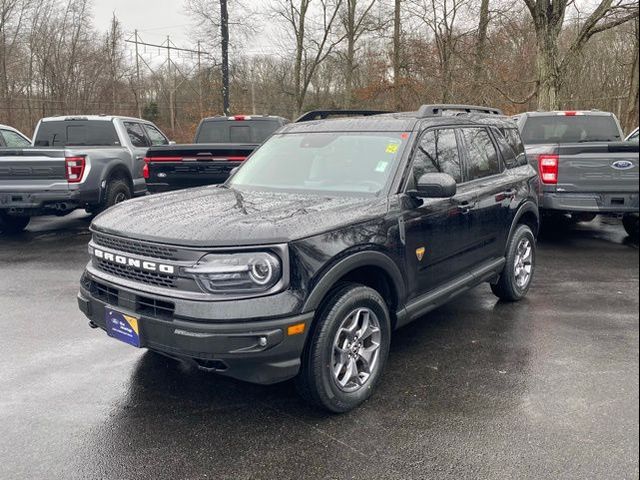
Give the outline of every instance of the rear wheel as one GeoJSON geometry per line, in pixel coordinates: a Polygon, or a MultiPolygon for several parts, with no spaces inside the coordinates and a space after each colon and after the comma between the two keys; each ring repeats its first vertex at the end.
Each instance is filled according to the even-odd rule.
{"type": "Polygon", "coordinates": [[[132,198],[132,193],[128,180],[121,178],[117,178],[109,181],[107,184],[104,198],[99,208],[99,212],[103,211],[119,203],[121,203],[132,198]]]}
{"type": "Polygon", "coordinates": [[[526,225],[519,225],[511,237],[507,250],[506,263],[503,271],[497,283],[491,284],[491,288],[494,294],[502,300],[512,302],[519,301],[527,294],[532,280],[535,268],[536,252],[535,236],[530,228],[526,225]]]}
{"type": "Polygon", "coordinates": [[[387,306],[378,292],[367,287],[355,284],[347,284],[336,290],[327,301],[316,319],[316,325],[304,354],[301,371],[296,380],[298,390],[303,398],[313,404],[335,413],[343,413],[355,408],[369,398],[379,380],[387,358],[390,341],[390,318],[387,306]]]}
{"type": "Polygon", "coordinates": [[[625,230],[629,236],[637,240],[639,236],[639,216],[636,212],[636,214],[628,214],[624,215],[622,220],[625,230]]]}
{"type": "Polygon", "coordinates": [[[13,216],[8,214],[4,212],[0,212],[0,231],[6,234],[14,234],[19,233],[25,230],[28,225],[30,221],[30,217],[26,216],[13,216]]]}

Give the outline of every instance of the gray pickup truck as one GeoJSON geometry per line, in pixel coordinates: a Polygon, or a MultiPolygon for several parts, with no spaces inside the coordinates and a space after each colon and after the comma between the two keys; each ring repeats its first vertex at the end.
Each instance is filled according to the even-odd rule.
{"type": "Polygon", "coordinates": [[[520,129],[529,162],[539,170],[541,182],[540,207],[542,215],[569,215],[576,221],[590,221],[600,214],[622,216],[625,229],[630,236],[638,238],[639,184],[638,143],[625,142],[618,120],[612,113],[596,111],[561,111],[557,112],[528,112],[514,117],[520,129]]]}
{"type": "Polygon", "coordinates": [[[141,119],[111,116],[46,117],[39,122],[33,137],[33,145],[25,148],[0,148],[0,231],[7,233],[17,233],[26,228],[31,217],[39,215],[65,215],[76,209],[83,208],[90,212],[98,212],[120,202],[146,193],[146,185],[143,177],[144,159],[147,149],[153,145],[169,145],[167,137],[153,124],[141,119]]]}

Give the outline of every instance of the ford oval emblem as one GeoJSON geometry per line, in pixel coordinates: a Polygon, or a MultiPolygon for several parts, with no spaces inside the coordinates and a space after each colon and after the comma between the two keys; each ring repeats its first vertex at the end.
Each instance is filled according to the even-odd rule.
{"type": "Polygon", "coordinates": [[[634,168],[634,163],[630,161],[626,160],[620,160],[613,163],[611,164],[612,168],[619,170],[626,170],[634,168]]]}

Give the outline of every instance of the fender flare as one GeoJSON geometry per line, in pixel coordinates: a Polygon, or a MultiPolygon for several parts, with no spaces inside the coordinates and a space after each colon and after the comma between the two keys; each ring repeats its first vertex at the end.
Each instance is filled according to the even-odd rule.
{"type": "Polygon", "coordinates": [[[106,189],[106,181],[111,175],[115,169],[121,169],[127,172],[127,179],[129,182],[133,192],[133,178],[131,174],[130,169],[125,163],[119,160],[114,159],[105,166],[102,171],[99,182],[99,202],[102,202],[106,189]],[[104,188],[103,183],[105,183],[104,188]]]}
{"type": "Polygon", "coordinates": [[[334,288],[337,282],[346,275],[362,267],[376,267],[382,269],[390,278],[398,296],[399,304],[403,304],[406,293],[406,288],[405,281],[400,269],[394,261],[387,255],[378,251],[369,250],[365,251],[360,251],[338,261],[333,265],[322,276],[308,296],[303,307],[303,314],[317,310],[322,302],[330,291],[334,288]]]}
{"type": "Polygon", "coordinates": [[[507,239],[507,245],[513,234],[521,218],[527,213],[533,213],[536,218],[537,224],[537,231],[533,233],[537,236],[540,228],[540,215],[538,207],[532,200],[528,200],[519,207],[515,215],[511,225],[507,239]]]}

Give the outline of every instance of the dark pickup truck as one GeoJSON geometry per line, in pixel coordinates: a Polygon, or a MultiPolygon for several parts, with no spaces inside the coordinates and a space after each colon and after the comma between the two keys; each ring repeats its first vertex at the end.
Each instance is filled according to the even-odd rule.
{"type": "Polygon", "coordinates": [[[619,124],[614,114],[598,111],[559,111],[555,112],[529,112],[514,117],[520,129],[530,163],[539,170],[541,180],[540,205],[541,212],[547,216],[568,215],[576,221],[591,221],[599,214],[622,216],[625,228],[630,236],[638,238],[639,188],[639,148],[637,142],[625,141],[619,124]]]}
{"type": "MultiPolygon", "coordinates": [[[[197,130],[194,144],[153,147],[148,150],[144,174],[150,193],[154,193],[207,185],[224,183],[229,177],[232,171],[241,165],[257,147],[281,127],[289,123],[285,118],[274,116],[253,116],[238,115],[227,117],[215,117],[203,119],[197,130]]],[[[388,112],[373,110],[314,110],[304,114],[297,119],[296,123],[339,117],[358,116],[369,116],[388,112]]]]}
{"type": "Polygon", "coordinates": [[[155,193],[199,186],[222,183],[227,180],[232,170],[241,165],[256,148],[275,131],[288,122],[285,118],[274,116],[253,116],[238,115],[228,117],[224,116],[207,118],[202,120],[197,130],[193,144],[185,144],[153,147],[148,150],[145,160],[144,175],[149,193],[155,193]]]}
{"type": "Polygon", "coordinates": [[[426,105],[414,112],[288,124],[269,138],[225,184],[152,195],[118,205],[93,219],[90,259],[81,280],[78,304],[92,326],[131,346],[147,348],[198,366],[202,369],[265,385],[295,377],[300,393],[311,402],[334,412],[347,412],[367,399],[380,381],[389,350],[392,332],[483,282],[489,282],[495,295],[506,301],[520,301],[528,292],[535,268],[538,221],[538,173],[526,162],[516,126],[494,110],[481,107],[426,105]]]}

